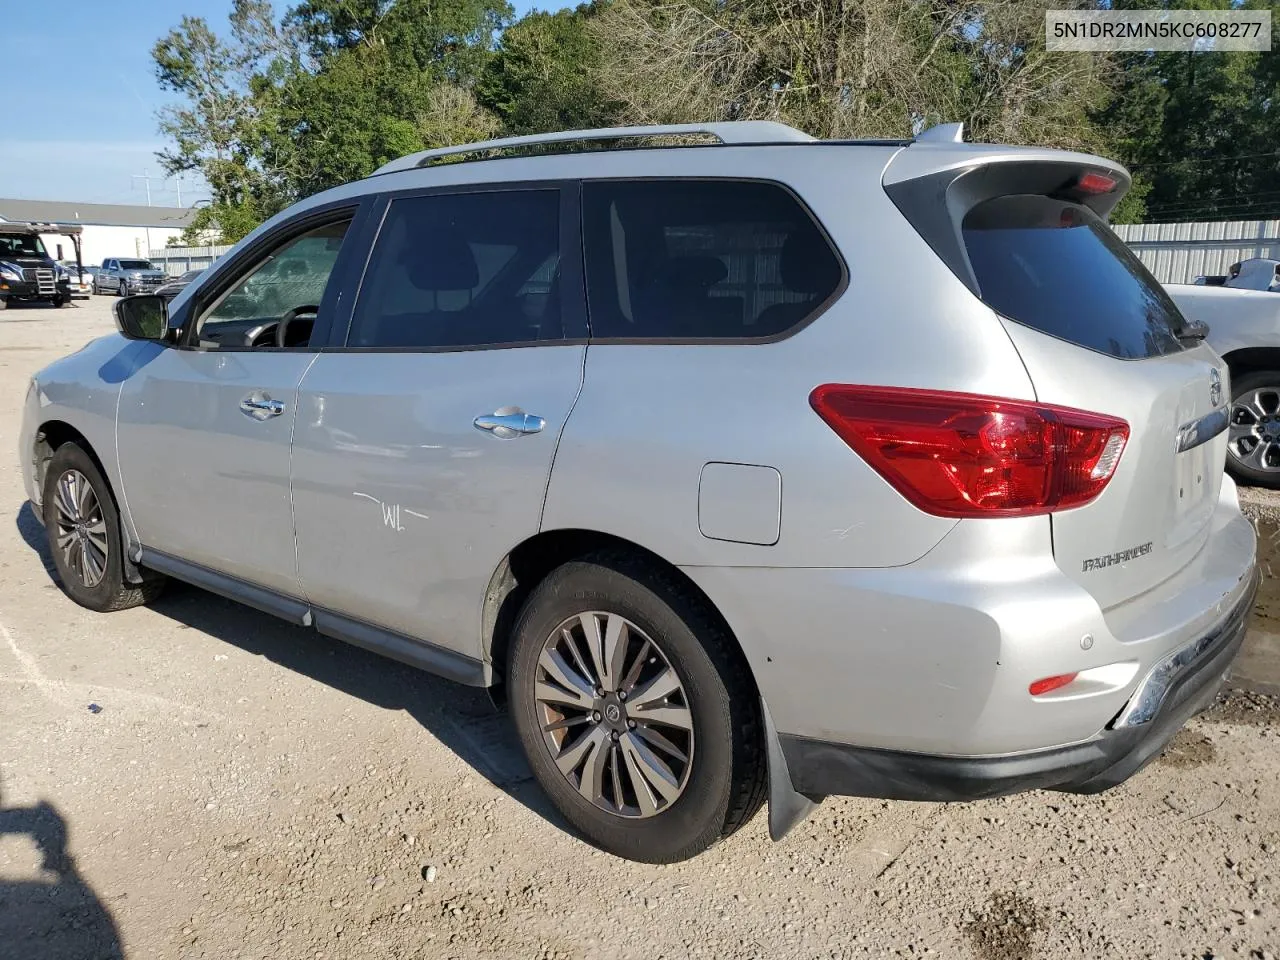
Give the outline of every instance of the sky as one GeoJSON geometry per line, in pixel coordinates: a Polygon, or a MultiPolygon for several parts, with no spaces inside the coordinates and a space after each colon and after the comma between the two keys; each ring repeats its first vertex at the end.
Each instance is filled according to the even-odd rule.
{"type": "MultiPolygon", "coordinates": [[[[195,179],[178,184],[166,179],[154,153],[165,145],[157,130],[156,110],[173,99],[157,85],[150,55],[151,46],[185,15],[203,16],[216,31],[224,29],[232,0],[84,0],[65,0],[55,5],[0,0],[0,32],[3,36],[6,116],[0,139],[0,197],[146,205],[148,174],[153,205],[177,205],[179,189],[183,207],[207,196],[207,190],[195,179]]],[[[514,2],[518,14],[529,10],[530,0],[514,2]]],[[[563,4],[552,2],[537,5],[554,10],[563,4]]],[[[287,6],[287,0],[277,0],[277,10],[287,6]]]]}

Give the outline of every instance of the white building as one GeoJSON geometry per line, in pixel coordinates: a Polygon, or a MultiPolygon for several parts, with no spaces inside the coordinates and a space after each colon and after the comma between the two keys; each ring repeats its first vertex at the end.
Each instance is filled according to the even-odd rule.
{"type": "MultiPolygon", "coordinates": [[[[82,229],[82,262],[87,265],[101,264],[107,257],[130,257],[147,258],[151,249],[166,246],[170,239],[179,236],[190,221],[193,211],[185,208],[10,199],[0,198],[0,220],[81,225],[82,229]]],[[[74,259],[75,251],[69,238],[55,233],[43,236],[44,245],[55,259],[74,259]]]]}

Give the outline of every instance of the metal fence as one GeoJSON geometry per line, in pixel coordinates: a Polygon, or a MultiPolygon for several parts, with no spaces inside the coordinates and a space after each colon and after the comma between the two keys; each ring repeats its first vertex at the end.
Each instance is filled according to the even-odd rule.
{"type": "Polygon", "coordinates": [[[206,268],[216,259],[231,249],[230,245],[219,246],[167,247],[152,249],[149,258],[153,264],[162,269],[169,275],[176,276],[191,270],[206,268]]]}
{"type": "MultiPolygon", "coordinates": [[[[1238,261],[1254,257],[1280,258],[1280,220],[1116,225],[1115,230],[1162,283],[1190,283],[1199,275],[1225,275],[1230,265],[1238,261]]],[[[150,259],[172,276],[205,267],[232,248],[225,246],[171,247],[152,249],[150,259]]]]}
{"type": "Polygon", "coordinates": [[[1114,226],[1115,231],[1137,254],[1161,283],[1191,283],[1199,275],[1226,275],[1231,264],[1254,257],[1280,259],[1280,220],[1266,220],[1124,225],[1114,226]]]}

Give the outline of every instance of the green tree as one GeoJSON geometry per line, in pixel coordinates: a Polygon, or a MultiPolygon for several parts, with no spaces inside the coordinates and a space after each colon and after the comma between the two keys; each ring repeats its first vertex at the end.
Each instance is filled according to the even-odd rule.
{"type": "MultiPolygon", "coordinates": [[[[167,174],[198,172],[209,185],[215,208],[255,211],[254,216],[267,215],[284,205],[291,195],[284,173],[262,163],[261,143],[275,124],[276,94],[286,75],[296,68],[296,42],[274,24],[269,0],[235,0],[229,21],[229,36],[221,37],[201,18],[188,16],[155,44],[152,51],[159,86],[182,96],[183,102],[160,110],[159,129],[173,144],[157,155],[167,174]]],[[[229,213],[216,219],[230,224],[234,218],[229,213]]]]}
{"type": "Polygon", "coordinates": [[[477,106],[471,91],[492,54],[493,36],[511,16],[507,0],[307,0],[289,11],[284,22],[304,40],[315,68],[295,72],[283,87],[278,128],[267,150],[273,166],[290,169],[295,191],[305,195],[367,175],[388,160],[427,147],[454,142],[453,138],[482,139],[497,130],[495,119],[477,106]]]}
{"type": "MultiPolygon", "coordinates": [[[[1280,64],[1275,53],[1161,52],[1118,55],[1114,99],[1095,115],[1114,155],[1127,164],[1135,174],[1136,183],[1147,190],[1140,215],[1152,221],[1280,218],[1280,102],[1280,64]]],[[[1229,9],[1242,6],[1225,0],[1179,0],[1178,4],[1140,0],[1118,0],[1116,6],[1134,9],[1188,8],[1229,9]]],[[[1280,48],[1280,11],[1275,3],[1247,0],[1242,7],[1272,9],[1273,51],[1280,48]]]]}
{"type": "Polygon", "coordinates": [[[599,14],[600,7],[594,3],[550,13],[534,11],[503,31],[496,50],[478,84],[477,93],[481,103],[493,110],[501,119],[505,129],[514,135],[561,130],[601,127],[612,123],[621,105],[604,94],[599,80],[602,67],[600,46],[588,25],[599,14]]]}
{"type": "Polygon", "coordinates": [[[285,23],[299,31],[313,56],[322,63],[351,49],[380,47],[388,53],[387,65],[399,70],[416,70],[432,80],[451,80],[464,86],[474,81],[483,69],[493,47],[494,37],[512,18],[512,9],[507,0],[302,0],[285,16],[285,23]]]}
{"type": "Polygon", "coordinates": [[[1088,54],[1049,54],[1044,50],[1044,3],[1031,0],[783,0],[683,0],[614,0],[590,27],[604,55],[600,81],[628,119],[643,122],[749,119],[779,119],[821,137],[907,136],[921,125],[940,121],[964,121],[975,139],[1079,147],[1098,139],[1086,108],[1100,105],[1107,97],[1099,59],[1088,54]]]}

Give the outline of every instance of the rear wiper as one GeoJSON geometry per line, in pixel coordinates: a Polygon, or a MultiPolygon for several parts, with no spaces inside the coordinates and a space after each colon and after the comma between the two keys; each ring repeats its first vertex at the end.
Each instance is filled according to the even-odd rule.
{"type": "Polygon", "coordinates": [[[1193,346],[1206,339],[1210,331],[1209,325],[1201,321],[1195,320],[1188,320],[1182,325],[1181,329],[1177,335],[1177,339],[1186,346],[1193,346]]]}

